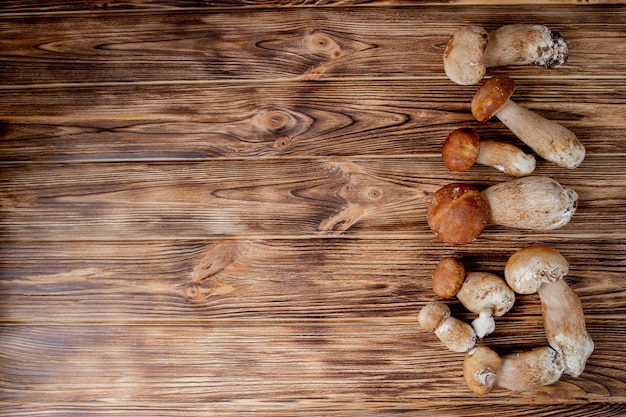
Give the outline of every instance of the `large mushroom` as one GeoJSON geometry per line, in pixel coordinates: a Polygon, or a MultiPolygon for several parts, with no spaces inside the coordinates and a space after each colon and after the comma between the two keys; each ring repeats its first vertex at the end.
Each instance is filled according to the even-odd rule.
{"type": "Polygon", "coordinates": [[[495,76],[486,81],[477,91],[473,97],[471,104],[471,110],[474,117],[479,121],[486,121],[494,116],[504,123],[517,137],[525,143],[539,155],[546,160],[554,163],[561,167],[572,169],[580,165],[585,158],[585,148],[573,132],[556,122],[547,119],[517,104],[510,99],[516,87],[514,80],[506,76],[495,76]]]}
{"type": "Polygon", "coordinates": [[[502,278],[489,272],[466,272],[463,263],[455,257],[444,257],[433,270],[432,281],[432,286],[435,293],[443,298],[451,298],[455,296],[469,311],[478,314],[477,318],[473,320],[471,324],[478,338],[482,338],[491,333],[495,330],[494,316],[498,317],[503,315],[513,307],[515,300],[515,294],[502,278]]]}
{"type": "Polygon", "coordinates": [[[545,246],[531,246],[522,249],[513,254],[506,263],[504,273],[506,281],[513,290],[520,294],[532,294],[538,292],[542,303],[543,320],[547,338],[551,347],[562,356],[564,372],[576,377],[582,373],[587,359],[593,351],[594,344],[586,329],[585,320],[581,301],[563,278],[569,271],[569,264],[563,255],[556,250],[545,246]]]}
{"type": "Polygon", "coordinates": [[[528,176],[490,186],[481,193],[472,185],[461,183],[452,183],[442,187],[434,193],[427,209],[427,220],[429,227],[438,238],[451,245],[462,245],[470,243],[480,235],[488,223],[496,225],[529,230],[549,230],[561,227],[569,222],[577,207],[578,197],[576,192],[562,186],[556,181],[548,177],[540,176],[528,176]]]}
{"type": "Polygon", "coordinates": [[[513,24],[503,26],[492,32],[487,32],[483,27],[472,25],[464,26],[455,31],[447,42],[444,54],[444,69],[448,77],[454,82],[461,85],[469,85],[479,83],[484,76],[488,67],[532,64],[547,68],[554,67],[564,64],[568,57],[568,47],[564,38],[558,33],[542,25],[524,24],[513,24]]]}
{"type": "Polygon", "coordinates": [[[442,159],[447,168],[452,171],[461,172],[468,170],[474,163],[493,167],[511,176],[518,177],[529,175],[534,171],[536,164],[534,156],[525,153],[520,149],[512,144],[488,140],[481,140],[477,131],[471,128],[459,128],[452,131],[447,137],[442,147],[442,159]]]}

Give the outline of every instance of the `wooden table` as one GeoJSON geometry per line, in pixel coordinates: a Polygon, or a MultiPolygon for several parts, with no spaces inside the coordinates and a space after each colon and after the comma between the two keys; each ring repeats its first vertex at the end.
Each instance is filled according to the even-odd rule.
{"type": "MultiPolygon", "coordinates": [[[[626,217],[626,140],[626,7],[619,4],[490,5],[392,1],[316,2],[155,1],[65,2],[18,0],[0,5],[1,58],[0,151],[0,414],[4,416],[218,416],[553,415],[617,416],[626,413],[626,217]],[[563,34],[571,50],[569,62],[560,68],[516,67],[491,69],[489,75],[506,74],[517,80],[516,102],[566,126],[584,142],[588,156],[579,168],[567,171],[539,158],[535,174],[550,176],[580,194],[579,208],[569,225],[553,231],[524,231],[492,225],[471,245],[452,247],[437,240],[426,225],[426,207],[432,193],[447,182],[462,181],[481,188],[509,179],[494,169],[476,166],[466,173],[450,173],[441,162],[440,146],[451,129],[474,126],[484,138],[498,139],[528,149],[497,120],[476,123],[468,109],[476,86],[456,86],[443,73],[442,54],[449,35],[463,24],[477,24],[491,30],[508,23],[542,23],[563,34]],[[595,349],[583,374],[531,392],[514,393],[500,389],[483,398],[470,392],[462,378],[463,354],[451,352],[417,325],[417,312],[435,297],[429,277],[442,256],[460,256],[468,269],[501,273],[510,254],[534,243],[561,250],[572,266],[567,279],[582,301],[595,349]]],[[[504,354],[546,345],[538,296],[526,295],[497,323],[496,332],[481,342],[504,354]]],[[[446,301],[455,316],[469,322],[473,317],[455,300],[446,301]]]]}

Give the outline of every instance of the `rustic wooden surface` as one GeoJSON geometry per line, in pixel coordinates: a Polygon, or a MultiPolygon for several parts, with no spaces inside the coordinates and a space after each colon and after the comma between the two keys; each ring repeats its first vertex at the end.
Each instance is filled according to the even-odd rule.
{"type": "MultiPolygon", "coordinates": [[[[534,5],[391,1],[361,2],[138,1],[20,1],[0,5],[0,411],[2,416],[225,416],[544,415],[617,416],[626,414],[626,216],[626,140],[626,6],[616,3],[547,1],[534,5]],[[502,173],[481,166],[459,175],[445,170],[438,151],[448,131],[461,126],[477,127],[484,138],[496,138],[522,146],[497,120],[478,125],[468,111],[475,87],[457,87],[444,76],[441,59],[445,42],[455,28],[470,23],[493,29],[505,23],[544,23],[569,39],[570,61],[558,70],[524,67],[492,70],[489,74],[509,74],[517,80],[516,101],[572,129],[586,145],[589,155],[580,167],[569,172],[539,160],[537,174],[550,176],[580,193],[580,207],[569,225],[553,232],[526,232],[492,226],[472,245],[452,248],[436,240],[426,226],[425,207],[433,191],[451,181],[466,181],[482,187],[506,180],[502,173]],[[563,377],[557,384],[521,394],[499,390],[483,398],[470,393],[462,379],[462,355],[446,351],[435,337],[421,331],[415,319],[423,304],[436,298],[430,287],[430,273],[442,256],[460,256],[469,269],[501,273],[506,260],[517,248],[540,243],[558,248],[571,262],[569,282],[581,299],[596,348],[580,378],[563,377]]],[[[502,354],[546,344],[537,296],[520,296],[512,312],[497,320],[497,331],[484,341],[502,354]]],[[[452,313],[468,322],[473,317],[451,300],[452,313]]]]}

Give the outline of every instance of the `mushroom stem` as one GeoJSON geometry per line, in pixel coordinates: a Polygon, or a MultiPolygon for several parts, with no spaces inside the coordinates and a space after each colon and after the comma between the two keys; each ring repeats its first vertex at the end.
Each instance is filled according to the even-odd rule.
{"type": "Polygon", "coordinates": [[[580,165],[585,158],[585,148],[573,132],[556,122],[547,119],[532,111],[518,105],[509,99],[498,111],[495,115],[503,123],[521,140],[543,158],[562,167],[572,169],[580,165]]]}
{"type": "Polygon", "coordinates": [[[535,158],[531,155],[525,153],[517,147],[511,144],[493,141],[485,140],[480,142],[480,147],[476,163],[493,167],[511,176],[518,177],[529,175],[534,171],[536,164],[535,158]]]}
{"type": "Polygon", "coordinates": [[[541,300],[545,329],[549,344],[562,355],[565,368],[564,372],[575,377],[579,376],[583,372],[586,361],[594,349],[594,344],[586,329],[584,315],[581,301],[564,279],[560,279],[555,282],[544,282],[539,288],[538,292],[541,300]]]}
{"type": "Polygon", "coordinates": [[[556,181],[548,177],[540,176],[529,176],[496,184],[483,190],[481,194],[489,207],[489,222],[493,224],[515,228],[534,230],[549,230],[561,227],[568,223],[576,210],[578,201],[578,196],[576,192],[562,186],[556,181]]]}
{"type": "Polygon", "coordinates": [[[502,363],[501,367],[495,378],[495,385],[513,391],[524,391],[551,384],[559,380],[563,370],[560,354],[548,346],[536,348],[525,352],[511,354],[501,357],[502,363]]]}
{"type": "Polygon", "coordinates": [[[564,38],[558,33],[542,25],[524,24],[512,24],[502,26],[494,31],[488,32],[488,41],[481,62],[487,67],[492,67],[514,65],[525,65],[532,64],[548,68],[564,64],[568,57],[568,47],[564,38]]]}

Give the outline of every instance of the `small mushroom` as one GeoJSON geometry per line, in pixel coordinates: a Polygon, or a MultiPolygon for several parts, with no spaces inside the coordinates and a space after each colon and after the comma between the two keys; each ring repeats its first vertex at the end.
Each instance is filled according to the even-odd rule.
{"type": "Polygon", "coordinates": [[[562,356],[563,360],[564,372],[575,377],[579,376],[583,372],[586,361],[594,349],[594,344],[586,329],[585,320],[581,301],[563,278],[569,272],[569,264],[562,254],[554,249],[544,246],[531,246],[520,250],[512,255],[506,263],[504,272],[506,281],[513,290],[521,294],[530,294],[538,292],[541,300],[545,332],[550,346],[562,356]]]}
{"type": "Polygon", "coordinates": [[[559,33],[541,25],[515,24],[503,26],[489,33],[483,27],[472,25],[464,26],[455,31],[447,42],[444,54],[444,70],[449,79],[460,85],[469,85],[478,83],[484,76],[488,67],[532,64],[544,67],[552,67],[564,64],[567,60],[568,54],[568,48],[565,40],[559,33]]]}
{"type": "Polygon", "coordinates": [[[495,116],[501,121],[521,140],[525,143],[539,155],[546,160],[554,163],[561,167],[572,169],[580,165],[585,158],[585,148],[573,132],[561,125],[514,103],[510,99],[515,89],[515,82],[510,77],[502,76],[495,76],[484,83],[477,91],[472,99],[471,108],[472,113],[478,121],[485,121],[495,116]]]}
{"type": "Polygon", "coordinates": [[[454,352],[467,352],[475,346],[477,338],[471,326],[464,322],[450,315],[450,310],[448,306],[439,302],[431,302],[424,306],[418,315],[418,320],[422,328],[429,333],[434,333],[447,348],[454,352]]]}
{"type": "Polygon", "coordinates": [[[482,233],[488,222],[496,225],[529,230],[549,230],[561,227],[568,223],[576,210],[579,197],[576,192],[564,187],[550,177],[536,176],[528,176],[492,185],[481,193],[471,185],[459,183],[452,183],[442,187],[434,193],[427,209],[427,220],[429,227],[438,238],[451,245],[463,245],[472,242],[482,233]]]}
{"type": "Polygon", "coordinates": [[[479,345],[465,354],[463,370],[464,378],[469,388],[474,392],[480,395],[484,395],[491,392],[495,386],[496,377],[502,366],[502,360],[496,352],[485,346],[479,345]]]}
{"type": "Polygon", "coordinates": [[[495,330],[494,316],[499,317],[503,315],[513,307],[515,300],[515,294],[503,279],[494,274],[486,272],[470,272],[466,274],[463,264],[457,258],[447,257],[441,260],[434,270],[432,278],[434,292],[443,298],[450,298],[456,295],[460,302],[471,312],[479,315],[471,324],[478,338],[482,338],[491,333],[495,330]]]}
{"type": "Polygon", "coordinates": [[[467,170],[476,163],[493,167],[511,176],[518,177],[531,174],[535,168],[536,162],[534,157],[525,153],[517,147],[511,144],[494,141],[481,140],[476,130],[469,128],[459,128],[452,131],[445,140],[442,149],[442,158],[445,165],[452,171],[462,172],[467,170]]]}
{"type": "Polygon", "coordinates": [[[578,206],[578,194],[574,191],[563,186],[551,178],[543,176],[529,176],[510,181],[506,181],[490,186],[483,191],[482,195],[489,205],[489,222],[497,225],[529,230],[551,230],[562,227],[570,221],[578,206]]]}
{"type": "Polygon", "coordinates": [[[555,383],[561,377],[563,370],[563,366],[560,355],[555,350],[547,346],[532,349],[528,351],[506,355],[501,357],[501,366],[495,377],[495,386],[504,388],[513,391],[524,391],[555,383]]]}

